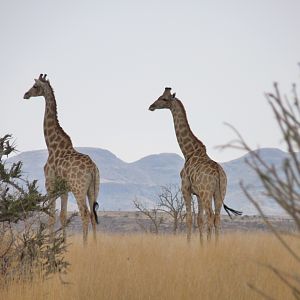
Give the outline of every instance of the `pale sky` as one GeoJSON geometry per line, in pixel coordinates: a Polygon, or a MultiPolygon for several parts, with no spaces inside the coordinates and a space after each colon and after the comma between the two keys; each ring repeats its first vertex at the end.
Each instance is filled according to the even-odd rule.
{"type": "Polygon", "coordinates": [[[44,98],[23,100],[23,95],[33,84],[33,80],[41,73],[47,73],[56,95],[60,124],[72,139],[74,146],[97,147],[108,149],[125,161],[131,162],[150,154],[165,152],[181,153],[176,140],[170,111],[148,111],[149,105],[160,96],[166,86],[170,86],[185,106],[190,125],[194,133],[207,147],[209,155],[217,161],[228,161],[243,154],[232,150],[219,151],[215,147],[234,139],[234,134],[223,122],[235,125],[252,147],[283,147],[275,121],[263,93],[272,91],[272,82],[279,81],[281,89],[289,95],[293,81],[300,84],[300,70],[297,64],[300,60],[300,0],[206,1],[113,1],[32,1],[0,0],[0,82],[1,94],[0,136],[10,132],[16,137],[18,149],[24,151],[46,148],[42,128],[44,110],[44,98]]]}

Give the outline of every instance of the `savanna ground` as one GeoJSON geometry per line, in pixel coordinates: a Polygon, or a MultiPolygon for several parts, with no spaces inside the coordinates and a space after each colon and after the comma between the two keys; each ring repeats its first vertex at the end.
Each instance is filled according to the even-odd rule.
{"type": "MultiPolygon", "coordinates": [[[[248,286],[250,283],[276,299],[288,299],[292,297],[290,290],[264,265],[269,264],[282,270],[292,273],[299,273],[299,267],[274,236],[270,233],[234,232],[223,234],[217,246],[213,241],[201,247],[197,235],[193,235],[192,243],[188,245],[184,234],[175,236],[168,234],[157,235],[137,233],[133,234],[116,234],[98,233],[97,245],[90,239],[87,248],[82,247],[82,240],[79,234],[73,236],[69,239],[70,245],[67,257],[71,264],[68,274],[63,276],[63,280],[68,283],[63,284],[57,275],[43,282],[38,277],[31,283],[20,283],[14,282],[1,291],[0,298],[5,300],[18,299],[26,300],[41,299],[172,299],[260,299],[259,295],[248,286]]],[[[299,248],[299,241],[289,238],[289,244],[299,248]]]]}

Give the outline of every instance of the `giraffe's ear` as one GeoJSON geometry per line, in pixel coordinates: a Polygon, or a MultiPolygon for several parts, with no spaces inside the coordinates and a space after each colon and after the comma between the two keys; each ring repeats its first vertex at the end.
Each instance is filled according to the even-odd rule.
{"type": "Polygon", "coordinates": [[[42,82],[38,79],[34,79],[36,87],[37,86],[41,86],[42,84],[42,82]]]}
{"type": "Polygon", "coordinates": [[[177,93],[173,93],[172,96],[172,98],[175,98],[176,94],[177,93]]]}
{"type": "Polygon", "coordinates": [[[41,85],[41,83],[39,79],[34,79],[36,85],[41,85]]]}

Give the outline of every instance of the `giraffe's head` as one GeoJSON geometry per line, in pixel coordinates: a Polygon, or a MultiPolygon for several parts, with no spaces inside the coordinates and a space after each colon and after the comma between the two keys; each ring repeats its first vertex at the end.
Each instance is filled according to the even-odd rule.
{"type": "Polygon", "coordinates": [[[172,103],[174,101],[175,97],[175,93],[173,94],[171,94],[171,88],[167,87],[166,87],[164,92],[149,108],[150,111],[153,111],[157,109],[171,109],[172,103]]]}
{"type": "Polygon", "coordinates": [[[38,79],[34,79],[35,82],[33,86],[25,93],[23,98],[25,99],[29,99],[32,97],[42,96],[45,95],[45,88],[49,86],[49,82],[46,78],[47,75],[45,74],[40,74],[39,78],[38,79]]]}

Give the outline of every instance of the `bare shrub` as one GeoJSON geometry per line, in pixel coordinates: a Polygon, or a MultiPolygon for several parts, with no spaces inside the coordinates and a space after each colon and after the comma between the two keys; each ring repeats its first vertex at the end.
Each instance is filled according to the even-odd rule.
{"type": "Polygon", "coordinates": [[[176,234],[178,230],[178,229],[182,228],[185,217],[186,216],[184,200],[181,191],[180,187],[176,185],[170,185],[168,186],[163,186],[161,187],[161,191],[158,196],[158,203],[157,205],[159,210],[166,213],[167,214],[171,217],[173,225],[173,233],[176,234]]]}
{"type": "MultiPolygon", "coordinates": [[[[300,147],[300,103],[295,84],[292,88],[292,96],[290,97],[281,94],[277,83],[274,83],[274,92],[266,94],[266,97],[274,114],[284,142],[287,148],[289,155],[282,163],[281,168],[276,168],[273,164],[269,164],[259,151],[253,151],[239,132],[235,128],[230,125],[237,137],[237,139],[224,146],[237,149],[240,149],[249,153],[246,163],[256,174],[262,185],[264,190],[263,195],[273,199],[282,209],[286,214],[292,218],[298,230],[296,232],[280,231],[274,228],[269,221],[257,199],[255,199],[247,186],[241,180],[240,185],[244,193],[257,210],[269,227],[286,250],[286,253],[294,258],[295,263],[300,263],[299,247],[298,248],[293,247],[289,241],[293,238],[300,238],[299,229],[300,231],[300,157],[299,153],[300,147]]],[[[281,282],[289,287],[295,299],[300,299],[300,274],[291,274],[286,270],[281,270],[273,265],[266,265],[281,281],[281,282]]],[[[274,299],[265,293],[263,290],[252,284],[248,285],[262,296],[268,299],[274,299]]]]}
{"type": "MultiPolygon", "coordinates": [[[[146,204],[137,199],[134,200],[133,203],[138,212],[136,214],[136,221],[142,229],[146,232],[151,232],[158,233],[160,228],[163,223],[168,225],[170,218],[172,225],[172,231],[174,235],[180,230],[184,229],[185,223],[186,213],[184,199],[182,195],[181,188],[177,185],[169,184],[161,187],[161,191],[157,194],[157,197],[154,208],[148,208],[146,204]],[[148,222],[145,222],[145,219],[140,219],[140,213],[144,216],[148,222]]],[[[195,200],[193,203],[192,201],[195,214],[195,200]]]]}
{"type": "Polygon", "coordinates": [[[149,220],[150,222],[149,224],[142,219],[139,218],[139,214],[136,214],[136,221],[143,231],[157,234],[159,233],[159,229],[164,220],[163,216],[161,215],[159,210],[157,207],[151,208],[147,208],[147,206],[139,200],[137,198],[133,200],[133,203],[135,207],[140,213],[146,217],[146,220],[149,220]]]}

